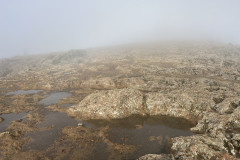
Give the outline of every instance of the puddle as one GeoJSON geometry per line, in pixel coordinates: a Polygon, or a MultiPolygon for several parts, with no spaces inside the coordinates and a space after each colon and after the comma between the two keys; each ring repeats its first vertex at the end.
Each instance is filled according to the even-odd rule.
{"type": "MultiPolygon", "coordinates": [[[[169,139],[173,137],[182,136],[189,136],[194,134],[189,130],[193,125],[187,121],[182,119],[175,118],[169,117],[144,117],[134,116],[125,119],[111,120],[112,121],[101,120],[81,121],[84,127],[96,129],[100,127],[110,126],[106,136],[112,142],[120,144],[130,145],[134,145],[137,149],[132,153],[131,153],[122,156],[123,159],[136,159],[146,154],[152,154],[169,153],[170,144],[169,143],[169,139]]],[[[47,112],[44,121],[38,126],[39,128],[46,127],[50,127],[54,124],[54,128],[42,131],[35,132],[27,134],[26,136],[31,138],[31,140],[28,144],[23,147],[23,151],[30,150],[44,150],[51,146],[61,135],[61,130],[66,126],[76,126],[79,122],[68,116],[64,113],[58,112],[47,112]]],[[[95,150],[88,159],[107,159],[110,154],[110,150],[108,150],[107,144],[103,143],[95,143],[95,150]]]]}
{"type": "Polygon", "coordinates": [[[40,101],[39,100],[39,104],[46,105],[44,106],[50,105],[57,104],[59,100],[64,98],[72,96],[71,95],[71,94],[67,92],[54,92],[56,93],[52,93],[47,97],[45,98],[40,101]]]}
{"type": "Polygon", "coordinates": [[[91,121],[88,121],[88,124],[85,124],[87,127],[90,122],[96,127],[109,126],[108,139],[113,142],[121,144],[127,144],[136,146],[136,151],[129,155],[125,155],[129,158],[126,159],[135,159],[146,154],[152,154],[169,153],[170,144],[169,143],[169,138],[181,136],[189,136],[194,134],[188,129],[193,126],[188,121],[170,117],[153,118],[133,117],[117,120],[112,120],[111,122],[99,120],[91,121]]]}
{"type": "Polygon", "coordinates": [[[52,144],[53,144],[56,139],[60,136],[61,132],[62,129],[66,126],[75,126],[78,124],[77,121],[72,118],[68,116],[64,113],[58,112],[48,112],[45,117],[44,121],[40,124],[37,126],[40,128],[45,127],[49,127],[53,126],[53,128],[48,130],[40,131],[27,134],[26,136],[31,138],[32,139],[29,144],[23,147],[23,150],[35,149],[36,150],[43,150],[47,148],[52,144]]]}
{"type": "Polygon", "coordinates": [[[102,143],[98,142],[100,143],[95,144],[95,147],[94,154],[91,154],[91,156],[87,158],[90,160],[92,159],[93,160],[97,159],[100,160],[107,160],[109,155],[110,155],[110,152],[107,151],[107,144],[103,143],[102,143]]]}
{"type": "Polygon", "coordinates": [[[19,90],[14,92],[9,92],[5,95],[15,95],[28,94],[34,94],[44,91],[42,90],[19,90]]]}
{"type": "MultiPolygon", "coordinates": [[[[61,159],[69,160],[67,159],[86,160],[108,160],[110,153],[107,149],[107,144],[103,142],[97,142],[94,144],[94,148],[91,147],[93,146],[84,146],[84,147],[79,149],[78,147],[74,148],[74,152],[70,153],[71,154],[66,154],[64,158],[61,159]],[[83,149],[84,148],[86,149],[83,149]],[[77,153],[79,154],[76,154],[77,153]]],[[[51,157],[51,159],[54,159],[54,157],[51,157]]]]}
{"type": "Polygon", "coordinates": [[[4,114],[0,115],[0,117],[1,117],[5,120],[1,122],[0,125],[0,132],[2,132],[6,130],[8,128],[12,121],[19,120],[19,119],[23,119],[27,114],[28,113],[22,112],[20,113],[16,113],[18,114],[14,113],[4,114]]]}

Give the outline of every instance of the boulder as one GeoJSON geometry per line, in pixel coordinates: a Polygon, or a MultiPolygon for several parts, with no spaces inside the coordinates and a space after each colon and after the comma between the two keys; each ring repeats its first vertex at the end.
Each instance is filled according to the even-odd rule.
{"type": "Polygon", "coordinates": [[[89,95],[82,100],[79,104],[72,107],[67,110],[68,114],[75,117],[82,119],[109,119],[124,118],[128,117],[132,115],[142,115],[142,116],[146,115],[147,111],[146,107],[143,103],[143,94],[139,91],[131,89],[126,88],[124,89],[117,89],[105,91],[98,91],[89,95]]]}

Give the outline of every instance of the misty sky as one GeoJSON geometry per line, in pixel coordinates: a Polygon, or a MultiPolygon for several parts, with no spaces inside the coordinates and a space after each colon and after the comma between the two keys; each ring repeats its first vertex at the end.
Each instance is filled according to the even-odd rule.
{"type": "Polygon", "coordinates": [[[0,58],[7,57],[11,57],[16,55],[44,53],[74,49],[111,45],[141,41],[156,40],[170,40],[174,39],[178,40],[185,39],[207,39],[236,44],[240,44],[240,0],[0,0],[0,58]]]}

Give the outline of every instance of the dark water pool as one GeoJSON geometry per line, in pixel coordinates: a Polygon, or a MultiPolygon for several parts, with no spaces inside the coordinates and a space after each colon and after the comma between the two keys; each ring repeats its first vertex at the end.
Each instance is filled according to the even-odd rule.
{"type": "Polygon", "coordinates": [[[44,121],[40,124],[37,126],[40,128],[47,127],[51,128],[41,131],[33,132],[26,135],[24,136],[29,137],[30,137],[30,142],[26,145],[24,146],[23,150],[27,150],[31,149],[38,150],[43,150],[47,148],[52,144],[53,144],[56,139],[59,138],[62,129],[66,126],[75,126],[79,123],[77,121],[72,118],[68,116],[64,113],[58,112],[48,112],[45,116],[45,117],[44,121]]]}
{"type": "MultiPolygon", "coordinates": [[[[77,126],[79,122],[83,123],[84,127],[96,129],[100,127],[104,127],[109,126],[109,129],[107,133],[107,139],[114,143],[128,145],[133,145],[137,148],[134,152],[127,155],[123,155],[123,159],[135,159],[146,154],[150,154],[169,153],[170,144],[169,141],[170,138],[180,136],[187,136],[194,135],[189,130],[193,125],[187,121],[182,119],[169,117],[145,117],[133,116],[128,118],[108,121],[104,120],[77,121],[63,113],[57,112],[48,112],[45,117],[45,120],[37,127],[49,127],[53,125],[55,126],[49,130],[39,131],[28,134],[27,137],[31,137],[31,141],[26,145],[24,146],[23,150],[27,150],[31,149],[38,150],[44,150],[53,144],[55,140],[57,140],[61,134],[61,130],[66,126],[77,126]]],[[[104,157],[106,160],[106,157],[110,156],[110,152],[107,147],[104,143],[100,145],[95,144],[96,151],[102,151],[93,153],[92,157],[104,157]]],[[[91,156],[87,158],[92,159],[91,156]]]]}
{"type": "Polygon", "coordinates": [[[22,119],[28,114],[24,112],[20,112],[22,113],[14,113],[4,114],[0,115],[0,117],[2,117],[4,119],[3,122],[0,123],[0,132],[2,132],[6,130],[8,128],[12,121],[13,121],[17,120],[22,119]]]}
{"type": "Polygon", "coordinates": [[[109,126],[108,139],[113,142],[120,144],[127,144],[136,146],[136,150],[133,154],[126,155],[125,159],[135,159],[146,154],[150,154],[169,153],[170,145],[169,139],[173,137],[184,136],[189,136],[194,134],[189,130],[193,125],[189,122],[183,119],[168,117],[142,117],[134,116],[129,118],[109,121],[97,120],[88,121],[85,125],[91,127],[96,127],[109,126]]]}
{"type": "Polygon", "coordinates": [[[57,104],[59,100],[64,98],[72,96],[71,95],[71,94],[67,92],[53,92],[55,93],[51,93],[48,97],[45,98],[40,101],[39,100],[39,104],[47,106],[48,105],[50,105],[57,104]]]}
{"type": "Polygon", "coordinates": [[[5,95],[15,95],[28,94],[36,94],[43,91],[44,90],[19,90],[14,92],[9,92],[5,95]]]}

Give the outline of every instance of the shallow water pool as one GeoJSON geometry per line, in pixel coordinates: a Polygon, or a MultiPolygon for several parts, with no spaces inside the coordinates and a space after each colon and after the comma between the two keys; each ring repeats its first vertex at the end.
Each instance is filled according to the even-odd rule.
{"type": "Polygon", "coordinates": [[[15,95],[28,94],[36,94],[43,91],[44,90],[19,90],[14,92],[9,92],[5,95],[15,95]]]}
{"type": "Polygon", "coordinates": [[[72,96],[71,95],[71,94],[67,92],[53,92],[55,93],[51,93],[48,97],[45,98],[40,101],[39,100],[39,104],[47,106],[48,105],[50,105],[57,104],[59,100],[64,98],[72,96]]]}
{"type": "Polygon", "coordinates": [[[98,127],[109,126],[108,136],[107,138],[111,141],[115,143],[128,145],[132,145],[136,146],[136,150],[132,154],[126,155],[125,159],[135,159],[146,154],[151,154],[170,153],[170,141],[169,143],[170,138],[181,136],[189,136],[194,134],[189,130],[193,125],[189,122],[183,119],[169,117],[165,116],[159,117],[145,117],[133,116],[128,118],[108,121],[102,120],[95,120],[89,121],[84,125],[91,127],[97,128],[98,127]]]}
{"type": "MultiPolygon", "coordinates": [[[[169,140],[173,137],[184,136],[189,136],[194,134],[189,130],[193,125],[189,122],[183,119],[168,117],[147,117],[133,116],[128,118],[122,119],[113,120],[109,121],[105,120],[77,121],[63,113],[57,112],[47,112],[44,120],[38,127],[51,127],[53,124],[53,128],[47,130],[39,131],[27,134],[26,137],[31,137],[31,141],[26,145],[24,146],[23,150],[44,150],[51,146],[61,135],[61,131],[64,127],[69,126],[76,126],[81,122],[85,128],[98,129],[102,127],[108,127],[106,138],[110,141],[115,144],[132,145],[137,149],[131,153],[123,154],[123,159],[135,159],[146,154],[152,154],[169,153],[170,144],[169,140]]],[[[97,157],[101,160],[101,159],[105,159],[109,156],[113,154],[113,150],[109,150],[109,146],[103,141],[101,145],[95,144],[95,150],[100,152],[96,152],[92,153],[92,157],[97,157]]],[[[93,159],[95,158],[87,157],[86,158],[93,159]]]]}
{"type": "Polygon", "coordinates": [[[4,114],[0,115],[0,117],[2,117],[4,119],[3,122],[0,123],[0,132],[2,132],[6,130],[8,128],[12,121],[13,121],[17,120],[22,119],[28,114],[24,112],[20,112],[22,113],[14,113],[4,114]]]}

